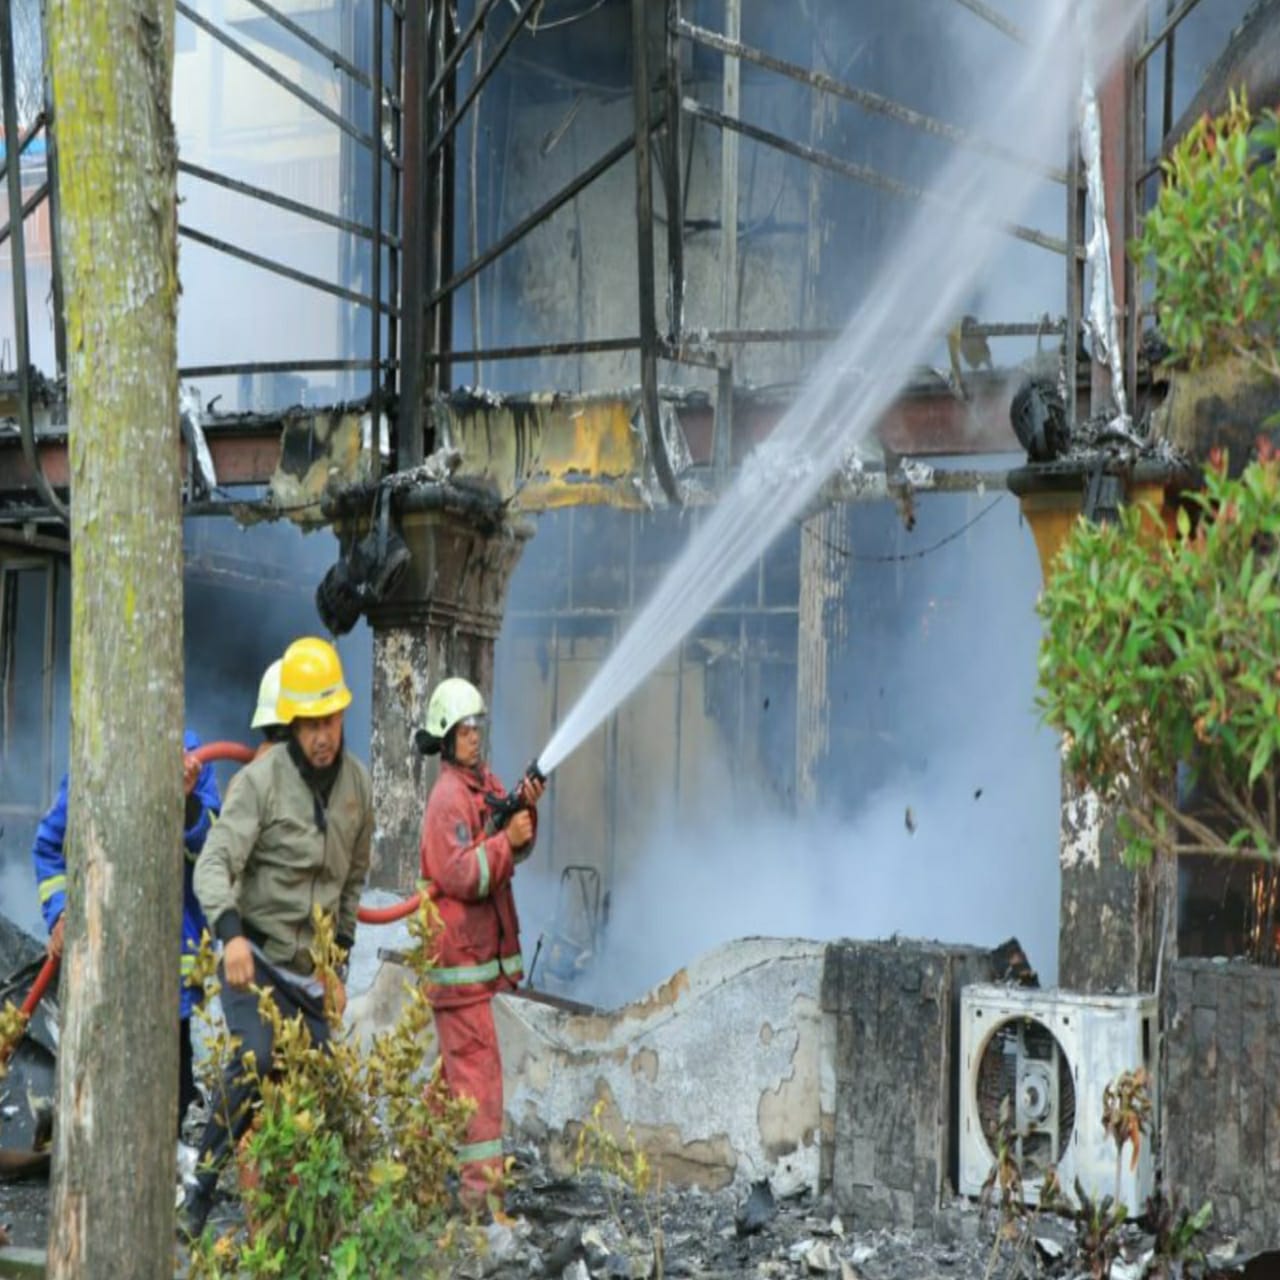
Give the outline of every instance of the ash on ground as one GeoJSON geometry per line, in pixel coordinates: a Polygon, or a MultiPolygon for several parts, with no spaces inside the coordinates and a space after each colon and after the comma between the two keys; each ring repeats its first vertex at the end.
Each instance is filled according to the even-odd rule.
{"type": "MultiPolygon", "coordinates": [[[[777,1280],[827,1276],[839,1280],[1042,1280],[1074,1280],[1101,1275],[1113,1280],[1137,1280],[1156,1275],[1226,1277],[1233,1261],[1229,1244],[1200,1264],[1186,1260],[1174,1270],[1160,1271],[1153,1238],[1132,1222],[1115,1233],[1116,1253],[1100,1268],[1081,1246],[1081,1234],[1070,1218],[1030,1213],[1009,1219],[961,1198],[948,1202],[930,1231],[859,1230],[841,1220],[829,1197],[805,1192],[783,1198],[765,1183],[713,1193],[674,1188],[640,1195],[613,1179],[593,1172],[557,1178],[530,1149],[515,1151],[516,1167],[504,1217],[476,1234],[475,1245],[452,1269],[455,1280],[648,1280],[652,1277],[697,1277],[701,1280],[777,1280]]],[[[44,1246],[48,1229],[48,1188],[43,1184],[0,1184],[0,1217],[15,1244],[44,1246]]],[[[229,1194],[218,1201],[209,1224],[216,1235],[244,1229],[238,1201],[229,1194]]]]}

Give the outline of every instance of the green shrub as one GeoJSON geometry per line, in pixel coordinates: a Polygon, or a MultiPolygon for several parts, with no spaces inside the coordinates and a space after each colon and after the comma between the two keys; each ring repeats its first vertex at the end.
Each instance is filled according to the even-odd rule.
{"type": "MultiPolygon", "coordinates": [[[[328,1047],[314,1046],[301,1018],[285,1021],[267,992],[259,991],[260,1009],[275,1033],[272,1064],[257,1064],[262,1097],[249,1131],[235,1156],[246,1222],[244,1230],[215,1240],[209,1232],[193,1251],[190,1276],[210,1279],[245,1276],[303,1280],[308,1277],[431,1276],[444,1273],[457,1241],[449,1181],[472,1104],[453,1101],[437,1068],[425,1074],[424,1053],[432,1014],[418,982],[413,984],[398,1023],[363,1051],[344,1030],[331,1001],[326,1009],[334,1036],[328,1047]]],[[[412,927],[421,944],[414,952],[418,976],[429,964],[439,924],[427,903],[412,927]]],[[[337,957],[331,922],[317,915],[315,955],[317,976],[328,980],[337,957]]],[[[224,1030],[214,1030],[210,1069],[221,1073],[235,1048],[224,1030]]],[[[207,988],[216,988],[215,962],[207,947],[199,967],[207,988]]]]}

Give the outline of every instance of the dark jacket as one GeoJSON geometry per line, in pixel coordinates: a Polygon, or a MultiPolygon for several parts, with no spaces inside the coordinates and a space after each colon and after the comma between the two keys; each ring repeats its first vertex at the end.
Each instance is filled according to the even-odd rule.
{"type": "MultiPolygon", "coordinates": [[[[221,803],[213,766],[206,764],[201,770],[187,808],[188,825],[184,835],[181,1016],[187,1019],[203,994],[187,983],[205,924],[205,918],[194,890],[192,872],[221,803]]],[[[51,932],[66,906],[67,867],[64,849],[67,821],[68,779],[63,776],[53,805],[39,824],[32,849],[42,913],[47,927],[51,932]]],[[[189,730],[184,733],[184,750],[189,753],[201,745],[200,737],[189,730]]]]}

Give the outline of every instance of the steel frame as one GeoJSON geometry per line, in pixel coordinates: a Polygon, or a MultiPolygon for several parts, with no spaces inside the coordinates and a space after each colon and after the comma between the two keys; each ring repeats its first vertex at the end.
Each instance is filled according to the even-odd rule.
{"type": "MultiPolygon", "coordinates": [[[[482,248],[473,224],[462,262],[455,254],[454,177],[465,127],[474,130],[484,90],[520,41],[539,0],[494,0],[474,0],[464,25],[460,20],[466,0],[371,0],[372,65],[361,69],[264,0],[250,1],[284,35],[327,59],[342,78],[370,93],[373,110],[365,121],[337,111],[290,81],[239,39],[197,11],[200,0],[177,0],[177,13],[338,129],[350,145],[372,158],[374,215],[370,222],[323,212],[203,166],[180,161],[182,174],[353,236],[370,247],[372,267],[368,288],[357,289],[292,268],[185,223],[179,233],[195,242],[365,309],[370,317],[366,354],[355,360],[247,361],[184,368],[185,377],[261,372],[365,371],[374,418],[385,403],[394,405],[394,465],[405,470],[421,462],[427,445],[425,408],[432,395],[449,390],[453,364],[639,351],[644,425],[660,482],[671,499],[680,496],[663,433],[658,392],[658,362],[710,367],[718,372],[721,429],[716,458],[728,465],[735,353],[759,343],[830,341],[838,331],[811,323],[782,329],[751,329],[736,324],[736,307],[722,308],[722,326],[712,333],[690,333],[685,326],[684,131],[700,124],[720,128],[727,157],[736,153],[730,141],[744,135],[847,179],[914,201],[926,193],[815,146],[817,135],[801,143],[743,121],[737,113],[736,75],[743,61],[808,87],[817,103],[826,95],[950,142],[1029,165],[1067,188],[1067,237],[1011,226],[1009,232],[1064,257],[1068,276],[1066,332],[1078,332],[1081,312],[1084,199],[1074,139],[1062,168],[1038,158],[1013,155],[939,119],[830,75],[787,62],[742,41],[730,16],[728,31],[714,31],[684,17],[685,0],[629,0],[634,110],[629,132],[529,214],[482,248]],[[453,347],[451,325],[453,297],[632,152],[635,158],[639,311],[635,333],[526,344],[453,347]],[[682,62],[694,46],[723,55],[726,92],[718,110],[684,92],[682,62]],[[656,163],[665,191],[666,232],[655,229],[652,182],[656,163]],[[661,291],[655,278],[655,233],[666,235],[667,278],[661,291]],[[486,44],[486,29],[500,12],[509,25],[486,44]],[[662,20],[661,41],[650,41],[650,23],[662,20]],[[650,47],[661,49],[661,68],[650,67],[650,47]],[[472,72],[464,87],[459,77],[469,58],[472,72]]],[[[1135,120],[1149,59],[1173,34],[1198,0],[1170,0],[1166,27],[1134,52],[1125,70],[1126,118],[1104,117],[1104,130],[1127,172],[1112,240],[1122,247],[1147,174],[1134,171],[1135,120]]],[[[46,126],[48,173],[23,210],[57,196],[55,128],[46,126]]],[[[955,0],[1015,42],[1023,34],[979,0],[955,0]]],[[[59,376],[65,359],[56,237],[54,302],[59,376]]],[[[26,273],[19,219],[9,237],[15,282],[26,273]]],[[[1068,394],[1075,400],[1076,342],[1068,340],[1068,394]]],[[[982,325],[992,335],[1029,332],[1035,326],[982,325]]],[[[30,371],[20,359],[21,400],[30,401],[30,371]]],[[[59,495],[42,483],[40,497],[56,510],[59,495]]],[[[0,0],[1,24],[10,32],[9,0],[0,0]]],[[[735,210],[721,209],[721,225],[736,224],[735,210]]],[[[1135,353],[1137,325],[1129,325],[1129,352],[1135,353]]],[[[725,0],[729,16],[740,0],[725,0]]]]}
{"type": "MultiPolygon", "coordinates": [[[[265,0],[249,0],[281,32],[322,57],[352,83],[369,92],[371,105],[367,129],[296,85],[242,41],[215,24],[185,0],[176,0],[177,14],[323,118],[371,158],[373,223],[340,217],[201,165],[179,159],[181,174],[357,238],[370,246],[370,286],[367,293],[294,268],[200,229],[180,223],[179,234],[190,241],[369,311],[368,354],[356,359],[248,360],[180,368],[180,377],[218,377],[242,374],[330,371],[367,374],[371,413],[377,421],[388,385],[394,389],[399,302],[401,160],[396,150],[402,133],[400,97],[386,91],[383,72],[388,62],[393,84],[399,85],[402,69],[404,9],[394,0],[371,0],[372,68],[367,73],[265,0]],[[384,109],[390,113],[391,146],[383,138],[384,109]],[[391,200],[383,201],[384,177],[389,181],[391,200]],[[382,343],[385,323],[389,341],[382,343]]],[[[65,519],[65,505],[41,469],[31,410],[35,376],[30,364],[24,223],[46,199],[50,201],[55,368],[53,386],[65,386],[66,346],[58,220],[58,162],[54,113],[45,61],[45,108],[19,139],[18,154],[25,152],[37,136],[45,136],[46,172],[40,185],[23,199],[18,165],[3,164],[11,210],[21,208],[21,215],[0,228],[0,245],[9,243],[17,356],[17,403],[24,455],[47,510],[65,519]]],[[[11,0],[0,0],[0,79],[3,83],[5,137],[17,136],[11,0]]]]}
{"type": "MultiPolygon", "coordinates": [[[[437,276],[423,289],[425,320],[412,307],[404,319],[400,413],[401,467],[414,466],[423,453],[421,411],[427,395],[447,390],[451,362],[503,360],[634,349],[640,352],[642,413],[656,473],[669,498],[680,499],[663,432],[657,393],[657,361],[706,366],[719,370],[718,416],[723,420],[717,457],[727,466],[735,348],[762,342],[830,340],[838,331],[827,329],[753,330],[734,327],[735,309],[722,310],[723,326],[716,334],[689,334],[684,327],[685,298],[682,137],[686,121],[703,121],[723,130],[728,173],[736,151],[728,141],[740,134],[844,177],[908,199],[923,199],[927,194],[873,170],[742,121],[737,112],[737,70],[743,60],[806,85],[817,95],[828,94],[948,141],[1031,166],[1051,180],[1079,186],[1076,166],[1062,168],[991,145],[952,125],[831,76],[792,64],[742,42],[736,29],[720,33],[684,19],[683,0],[630,0],[633,89],[632,131],[483,251],[473,252],[467,262],[437,276]],[[463,352],[426,342],[427,334],[439,334],[452,297],[630,153],[636,157],[636,218],[639,306],[637,335],[486,348],[482,342],[463,352]],[[720,111],[683,93],[683,50],[694,45],[719,51],[725,58],[725,98],[720,111]],[[665,189],[668,276],[661,323],[655,278],[652,166],[656,156],[665,189]],[[664,63],[660,77],[649,73],[649,13],[664,12],[664,63]]],[[[420,116],[415,109],[406,66],[406,177],[415,170],[414,151],[424,166],[444,145],[479,99],[481,89],[515,43],[532,4],[525,0],[491,56],[481,64],[478,45],[497,0],[477,0],[473,14],[424,92],[420,116]],[[460,104],[445,111],[442,100],[466,53],[476,48],[476,72],[460,104]],[[422,120],[445,120],[426,144],[422,120]]],[[[1064,239],[1012,224],[1007,232],[1076,263],[1079,235],[1064,239]]],[[[1013,40],[1023,41],[1022,33],[979,0],[957,0],[1013,40]]],[[[418,292],[407,262],[421,236],[408,233],[409,205],[406,201],[406,298],[418,292]]],[[[721,227],[737,226],[728,188],[722,198],[721,227]]],[[[991,325],[991,334],[1026,331],[1016,326],[991,325]]],[[[444,11],[456,19],[458,0],[445,0],[444,11]]],[[[730,28],[739,0],[726,0],[730,28]]],[[[451,222],[453,209],[436,207],[441,219],[451,222]]],[[[433,227],[436,244],[449,237],[433,227]]]]}

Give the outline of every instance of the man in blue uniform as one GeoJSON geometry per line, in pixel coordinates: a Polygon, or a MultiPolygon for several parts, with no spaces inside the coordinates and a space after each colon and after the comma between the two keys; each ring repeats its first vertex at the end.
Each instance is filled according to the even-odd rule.
{"type": "MultiPolygon", "coordinates": [[[[181,965],[179,1104],[177,1126],[179,1134],[188,1106],[196,1097],[190,1017],[204,992],[188,982],[206,920],[193,890],[193,868],[221,803],[212,765],[202,765],[191,754],[201,743],[197,735],[188,730],[184,735],[184,788],[185,792],[183,880],[183,935],[181,965]]],[[[65,850],[68,780],[63,776],[53,805],[39,825],[32,850],[43,918],[50,933],[48,954],[60,957],[63,945],[67,879],[65,850]]]]}

